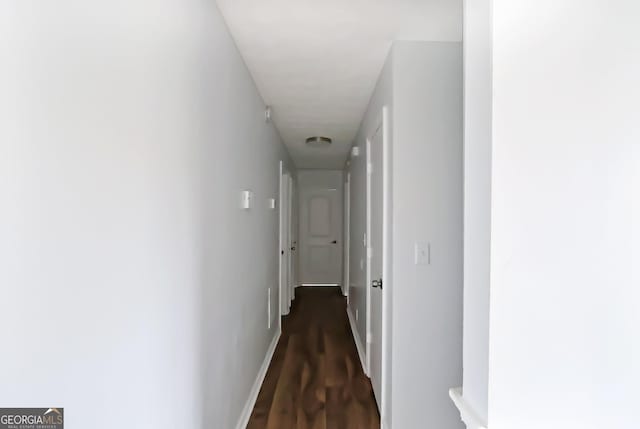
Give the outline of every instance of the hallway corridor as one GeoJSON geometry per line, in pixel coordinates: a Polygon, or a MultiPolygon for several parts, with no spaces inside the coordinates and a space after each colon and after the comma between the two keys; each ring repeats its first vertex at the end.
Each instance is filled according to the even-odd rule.
{"type": "Polygon", "coordinates": [[[364,373],[359,360],[346,312],[346,302],[338,287],[310,287],[295,289],[296,296],[290,314],[283,318],[283,331],[258,397],[247,429],[376,429],[380,426],[378,412],[370,382],[364,373]]]}

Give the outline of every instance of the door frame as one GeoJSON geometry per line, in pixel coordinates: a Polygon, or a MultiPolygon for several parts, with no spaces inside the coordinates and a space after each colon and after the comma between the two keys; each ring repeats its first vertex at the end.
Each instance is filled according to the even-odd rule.
{"type": "Polygon", "coordinates": [[[278,201],[278,245],[277,249],[278,261],[278,320],[279,330],[282,331],[282,288],[282,274],[283,256],[282,252],[283,238],[283,225],[284,223],[282,209],[284,197],[283,194],[283,182],[284,164],[282,160],[279,162],[278,181],[278,192],[279,196],[278,201]]]}
{"type": "Polygon", "coordinates": [[[293,181],[293,177],[291,174],[287,174],[287,205],[286,209],[288,214],[287,213],[288,232],[287,230],[288,238],[285,249],[287,256],[287,266],[288,270],[287,281],[287,299],[288,307],[287,314],[291,308],[291,307],[294,296],[294,269],[293,265],[294,261],[293,246],[294,248],[293,239],[294,228],[293,225],[293,194],[294,190],[293,181]]]}
{"type": "Polygon", "coordinates": [[[290,304],[282,305],[289,301],[289,290],[291,263],[290,239],[291,221],[290,217],[291,195],[289,191],[291,176],[285,168],[283,160],[279,162],[279,190],[278,215],[279,221],[278,260],[278,291],[279,326],[281,330],[281,316],[289,313],[290,304]]]}
{"type": "Polygon", "coordinates": [[[365,159],[366,192],[365,201],[366,210],[365,229],[365,239],[366,243],[365,250],[365,276],[366,298],[366,320],[365,343],[365,374],[370,377],[371,336],[371,282],[372,278],[371,271],[371,258],[372,254],[371,243],[371,169],[371,139],[377,131],[380,124],[377,120],[376,127],[371,135],[367,137],[365,149],[366,150],[365,159]]]}
{"type": "Polygon", "coordinates": [[[347,299],[347,304],[349,304],[350,271],[350,215],[351,209],[350,204],[351,182],[351,173],[346,170],[344,186],[344,201],[343,206],[344,210],[343,219],[343,284],[342,286],[343,294],[347,299]]]}
{"type": "Polygon", "coordinates": [[[371,339],[371,260],[372,253],[371,241],[371,140],[382,126],[382,181],[383,185],[382,242],[382,276],[384,283],[382,290],[382,329],[381,348],[382,352],[381,361],[381,394],[379,407],[381,418],[381,423],[385,421],[386,415],[385,405],[388,393],[386,388],[387,372],[387,360],[389,356],[388,343],[388,337],[390,333],[388,307],[389,300],[391,296],[392,284],[390,273],[391,213],[390,209],[391,205],[390,184],[391,177],[390,154],[391,147],[390,142],[389,111],[388,106],[384,105],[378,118],[374,124],[373,130],[366,139],[366,205],[366,310],[366,347],[365,357],[366,363],[365,374],[370,377],[371,339]]]}

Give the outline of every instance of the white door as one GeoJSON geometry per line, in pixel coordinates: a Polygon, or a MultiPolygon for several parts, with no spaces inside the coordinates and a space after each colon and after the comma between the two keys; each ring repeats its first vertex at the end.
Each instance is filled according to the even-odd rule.
{"type": "Polygon", "coordinates": [[[385,285],[384,280],[385,238],[385,206],[384,197],[386,192],[383,161],[385,149],[385,135],[386,109],[383,109],[383,116],[367,141],[367,238],[368,242],[367,275],[368,291],[367,295],[369,307],[367,322],[368,327],[367,356],[367,364],[375,396],[380,410],[383,410],[382,403],[383,394],[382,390],[383,382],[383,292],[385,285]]]}
{"type": "Polygon", "coordinates": [[[297,201],[294,197],[295,197],[297,190],[297,183],[292,177],[290,190],[291,212],[290,232],[291,234],[291,244],[290,248],[291,252],[291,261],[290,296],[291,300],[295,299],[295,288],[298,283],[298,276],[299,278],[298,269],[299,264],[298,261],[299,250],[298,241],[298,225],[299,211],[297,201]]]}
{"type": "Polygon", "coordinates": [[[290,178],[289,174],[283,171],[281,166],[279,213],[280,221],[279,255],[280,265],[279,271],[280,277],[279,285],[280,295],[280,314],[284,315],[289,313],[290,303],[290,290],[289,286],[290,280],[290,265],[291,261],[290,238],[290,186],[289,184],[290,178]]]}
{"type": "Polygon", "coordinates": [[[295,251],[293,227],[294,220],[293,205],[293,195],[294,190],[293,185],[293,178],[288,175],[287,178],[287,253],[288,254],[287,263],[288,274],[287,279],[287,301],[288,309],[290,309],[294,295],[294,271],[295,251]]]}
{"type": "Polygon", "coordinates": [[[340,285],[342,276],[341,266],[342,252],[342,221],[341,192],[337,189],[300,189],[300,255],[300,282],[304,285],[340,285]]]}
{"type": "Polygon", "coordinates": [[[349,302],[348,297],[350,279],[349,278],[349,268],[350,262],[349,258],[350,254],[350,173],[347,173],[344,185],[344,210],[343,225],[344,229],[343,234],[343,283],[342,287],[343,293],[347,298],[347,302],[349,302]]]}

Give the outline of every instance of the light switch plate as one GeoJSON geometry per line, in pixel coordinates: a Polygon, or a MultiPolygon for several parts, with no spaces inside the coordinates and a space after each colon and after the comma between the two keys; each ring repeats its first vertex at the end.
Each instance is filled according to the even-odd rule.
{"type": "Polygon", "coordinates": [[[414,249],[414,261],[415,265],[430,265],[431,259],[431,254],[430,243],[424,242],[416,242],[414,249]]]}
{"type": "Polygon", "coordinates": [[[276,207],[276,202],[275,198],[269,198],[268,203],[268,207],[271,209],[275,209],[276,207]]]}
{"type": "Polygon", "coordinates": [[[241,208],[244,209],[250,209],[252,204],[253,194],[250,190],[243,190],[241,194],[241,208]]]}

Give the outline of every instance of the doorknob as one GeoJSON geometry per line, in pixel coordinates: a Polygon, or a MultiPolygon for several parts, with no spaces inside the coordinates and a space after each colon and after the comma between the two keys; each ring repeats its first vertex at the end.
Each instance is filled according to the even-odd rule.
{"type": "Polygon", "coordinates": [[[332,243],[333,244],[337,244],[337,240],[333,240],[332,243]]]}
{"type": "Polygon", "coordinates": [[[383,285],[383,280],[381,279],[377,280],[372,280],[371,284],[373,288],[378,288],[382,289],[383,285]]]}

